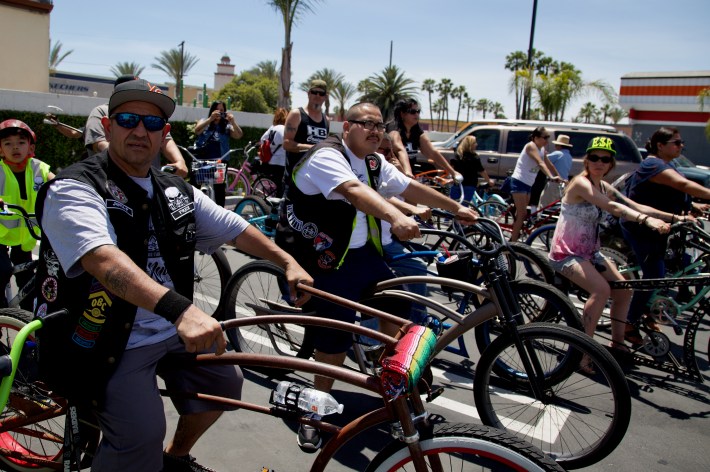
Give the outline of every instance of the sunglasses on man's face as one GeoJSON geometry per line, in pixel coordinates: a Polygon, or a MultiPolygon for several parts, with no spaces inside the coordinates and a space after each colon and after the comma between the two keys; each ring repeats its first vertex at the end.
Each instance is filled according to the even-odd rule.
{"type": "Polygon", "coordinates": [[[311,90],[310,92],[311,94],[323,97],[326,96],[326,92],[322,91],[315,90],[311,90]]]}
{"type": "Polygon", "coordinates": [[[609,156],[602,156],[594,154],[591,154],[587,156],[587,160],[591,162],[596,162],[600,161],[605,164],[609,164],[613,161],[613,157],[609,156]]]}
{"type": "Polygon", "coordinates": [[[142,120],[144,126],[147,131],[152,132],[160,131],[165,127],[167,120],[163,117],[151,115],[142,115],[124,112],[125,113],[117,113],[110,116],[109,119],[115,119],[117,124],[123,128],[130,129],[135,129],[142,120]]]}
{"type": "Polygon", "coordinates": [[[419,109],[408,109],[406,112],[406,113],[414,115],[417,114],[417,115],[421,113],[421,110],[419,109]]]}

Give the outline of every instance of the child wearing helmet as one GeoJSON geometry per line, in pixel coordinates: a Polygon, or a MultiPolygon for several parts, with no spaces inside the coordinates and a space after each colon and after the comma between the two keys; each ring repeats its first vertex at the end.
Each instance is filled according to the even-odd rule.
{"type": "MultiPolygon", "coordinates": [[[[593,336],[598,321],[609,297],[611,297],[612,340],[609,347],[618,352],[628,352],[628,348],[624,343],[625,322],[631,298],[631,290],[611,290],[607,280],[623,280],[615,265],[600,252],[600,243],[598,235],[598,228],[604,210],[616,216],[636,221],[657,232],[668,233],[669,225],[663,221],[671,221],[672,215],[628,200],[602,178],[614,168],[616,151],[613,140],[606,136],[596,136],[589,142],[584,160],[584,170],[570,182],[565,189],[561,202],[561,212],[552,240],[549,258],[555,270],[589,293],[583,312],[583,322],[586,334],[593,336]]],[[[580,370],[591,375],[594,371],[588,358],[583,358],[580,370]]]]}
{"type": "MultiPolygon", "coordinates": [[[[41,185],[54,177],[50,170],[49,165],[35,158],[34,155],[36,136],[29,126],[20,120],[11,119],[0,122],[0,168],[0,197],[4,202],[22,206],[29,213],[34,213],[36,196],[41,185]]],[[[4,288],[10,281],[13,265],[31,261],[33,249],[37,243],[28,230],[24,221],[17,217],[0,217],[0,287],[4,288]]],[[[23,274],[16,280],[19,287],[24,286],[32,276],[23,274]]],[[[2,293],[0,299],[0,307],[7,307],[7,301],[2,293]]],[[[33,309],[29,300],[30,305],[21,307],[28,310],[33,309]]]]}

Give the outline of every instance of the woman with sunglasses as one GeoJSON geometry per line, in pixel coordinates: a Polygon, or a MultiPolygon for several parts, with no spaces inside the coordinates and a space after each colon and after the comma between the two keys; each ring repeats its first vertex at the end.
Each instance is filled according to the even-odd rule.
{"type": "MultiPolygon", "coordinates": [[[[678,129],[671,127],[662,127],[653,134],[646,145],[649,155],[632,175],[627,188],[627,195],[632,200],[673,214],[672,223],[694,218],[689,213],[700,213],[707,210],[708,205],[693,203],[691,197],[710,201],[710,190],[686,178],[678,172],[672,164],[673,160],[680,155],[684,145],[678,129]]],[[[625,238],[629,243],[643,272],[643,278],[661,278],[665,276],[665,265],[664,258],[667,246],[667,236],[656,234],[631,219],[623,219],[620,224],[625,238]]],[[[636,326],[642,321],[650,329],[658,330],[657,324],[649,317],[647,304],[652,294],[650,291],[638,291],[634,294],[629,313],[626,340],[634,344],[642,344],[642,338],[636,326]]]]}
{"type": "Polygon", "coordinates": [[[550,137],[549,132],[543,127],[536,127],[530,135],[529,141],[524,147],[518,159],[513,173],[511,177],[511,193],[516,211],[510,241],[513,242],[517,241],[527,215],[527,209],[530,202],[532,187],[539,171],[543,172],[551,181],[562,181],[554,165],[546,157],[545,147],[550,137]]]}
{"type": "MultiPolygon", "coordinates": [[[[584,160],[584,170],[570,182],[564,191],[559,219],[553,236],[549,258],[555,270],[589,293],[583,312],[583,323],[587,334],[592,336],[608,299],[611,297],[612,341],[609,347],[625,352],[629,350],[624,343],[625,322],[631,297],[631,290],[611,290],[607,280],[624,280],[615,265],[600,252],[599,227],[604,211],[639,223],[654,232],[667,233],[670,226],[661,219],[670,221],[672,215],[636,203],[625,198],[603,179],[615,166],[615,143],[608,137],[598,135],[589,142],[584,160]]],[[[581,368],[585,373],[593,373],[593,367],[583,358],[581,368]]]]}
{"type": "Polygon", "coordinates": [[[394,115],[394,122],[388,125],[387,131],[392,140],[394,152],[401,164],[404,174],[413,178],[417,154],[421,152],[429,161],[433,161],[436,166],[446,171],[457,182],[461,182],[463,178],[437,149],[433,147],[432,143],[419,124],[421,109],[417,101],[411,98],[400,100],[395,104],[394,115]]]}

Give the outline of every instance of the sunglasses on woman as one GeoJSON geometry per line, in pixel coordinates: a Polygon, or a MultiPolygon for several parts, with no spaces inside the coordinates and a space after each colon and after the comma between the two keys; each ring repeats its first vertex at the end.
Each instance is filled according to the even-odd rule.
{"type": "Polygon", "coordinates": [[[609,164],[613,161],[613,157],[609,156],[602,156],[594,154],[591,154],[587,156],[587,160],[591,162],[596,162],[600,161],[605,164],[609,164]]]}
{"type": "Polygon", "coordinates": [[[117,113],[110,116],[109,119],[115,119],[117,124],[123,128],[130,129],[135,129],[142,120],[144,126],[147,131],[152,132],[160,131],[165,127],[167,120],[163,117],[151,115],[141,115],[133,113],[123,112],[125,113],[117,113]]]}

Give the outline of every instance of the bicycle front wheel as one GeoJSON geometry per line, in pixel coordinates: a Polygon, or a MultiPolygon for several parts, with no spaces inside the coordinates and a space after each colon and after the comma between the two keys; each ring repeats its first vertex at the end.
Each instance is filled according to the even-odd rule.
{"type": "Polygon", "coordinates": [[[223,290],[226,286],[231,274],[231,268],[223,250],[220,248],[211,254],[206,254],[200,251],[196,250],[194,254],[194,266],[193,301],[196,306],[206,313],[215,316],[218,310],[223,290]]]}
{"type": "Polygon", "coordinates": [[[482,355],[475,373],[474,398],[478,412],[484,424],[503,429],[533,444],[548,454],[566,469],[586,467],[603,459],[619,445],[627,430],[631,414],[631,401],[629,389],[622,371],[616,362],[606,350],[587,336],[571,328],[544,323],[537,323],[516,328],[522,352],[510,332],[499,336],[482,355]],[[494,375],[494,366],[502,361],[516,371],[519,375],[500,377],[494,375]],[[583,356],[588,356],[596,373],[586,373],[579,367],[583,356]],[[526,370],[525,364],[529,365],[534,372],[526,370]]]}
{"type": "MultiPolygon", "coordinates": [[[[561,467],[536,448],[504,432],[483,426],[470,424],[441,424],[434,427],[434,432],[428,438],[420,440],[422,452],[429,469],[445,471],[518,471],[564,471],[561,467]]],[[[378,454],[366,470],[368,472],[388,472],[413,470],[411,454],[405,443],[401,441],[394,441],[378,454]]]]}
{"type": "Polygon", "coordinates": [[[279,197],[276,193],[278,188],[275,182],[270,179],[266,177],[259,177],[253,182],[251,193],[262,198],[279,197]]]}
{"type": "MultiPolygon", "coordinates": [[[[18,368],[7,404],[0,417],[2,424],[16,424],[0,432],[0,461],[2,470],[43,472],[61,470],[64,447],[63,438],[65,425],[66,401],[53,395],[42,383],[36,380],[36,366],[32,362],[32,353],[26,352],[27,356],[23,356],[23,363],[18,368]]],[[[32,318],[32,314],[24,310],[9,308],[0,310],[0,355],[8,354],[17,334],[32,318]]],[[[81,446],[83,450],[93,451],[98,443],[99,429],[80,422],[81,446]]],[[[24,349],[30,349],[35,343],[34,337],[30,336],[24,349]]],[[[88,467],[90,463],[90,456],[84,454],[83,466],[88,467]]]]}
{"type": "MultiPolygon", "coordinates": [[[[226,293],[226,301],[223,313],[225,320],[257,316],[255,312],[248,304],[259,306],[268,306],[267,301],[290,305],[288,284],[282,269],[273,263],[261,260],[257,260],[246,264],[236,271],[229,282],[226,293]]],[[[286,323],[277,324],[259,324],[226,330],[228,338],[234,349],[239,352],[276,355],[296,356],[302,347],[304,331],[302,326],[286,323]]]]}

